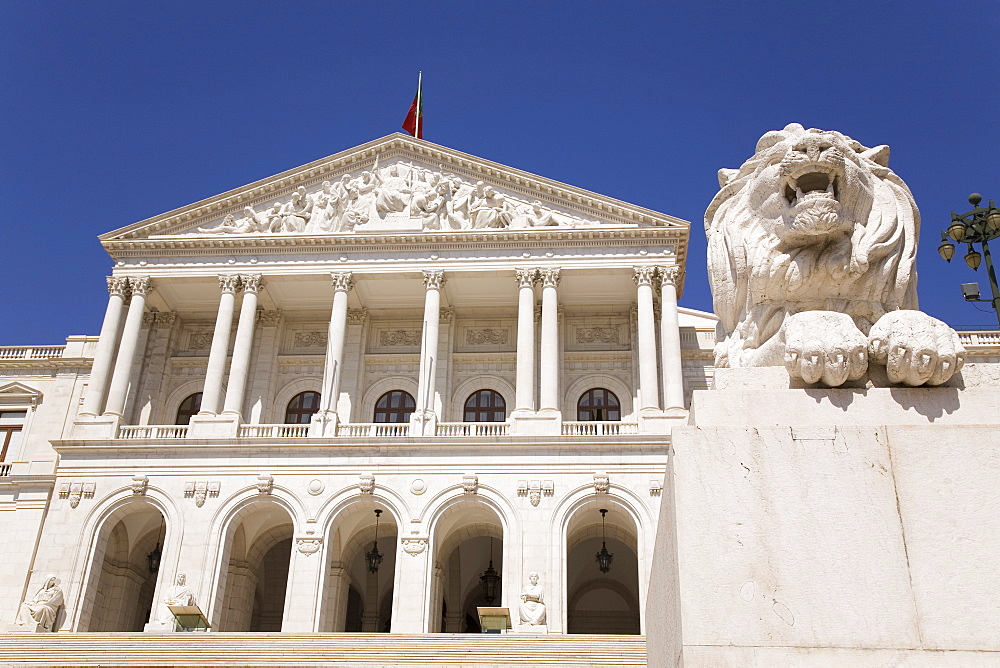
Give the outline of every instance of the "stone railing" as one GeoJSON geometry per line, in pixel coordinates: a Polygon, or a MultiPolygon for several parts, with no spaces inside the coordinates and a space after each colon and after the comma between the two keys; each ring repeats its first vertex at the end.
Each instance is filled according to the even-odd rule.
{"type": "Polygon", "coordinates": [[[372,437],[404,437],[409,435],[409,423],[360,423],[352,424],[342,423],[337,425],[337,431],[336,435],[339,437],[353,437],[357,438],[372,437]]]}
{"type": "Polygon", "coordinates": [[[562,422],[562,436],[613,436],[638,434],[638,423],[634,422],[600,421],[590,422],[562,422]]]}
{"type": "Polygon", "coordinates": [[[310,424],[244,424],[239,427],[238,438],[295,438],[308,437],[310,424]]]}
{"type": "Polygon", "coordinates": [[[504,422],[482,423],[470,422],[466,423],[437,423],[435,436],[505,436],[509,434],[508,424],[504,422]]]}
{"type": "Polygon", "coordinates": [[[682,327],[680,330],[680,341],[682,349],[713,349],[715,345],[715,331],[682,327]]]}
{"type": "Polygon", "coordinates": [[[187,438],[188,428],[187,424],[158,424],[136,425],[123,424],[118,429],[118,438],[127,441],[133,441],[145,438],[187,438]]]}
{"type": "Polygon", "coordinates": [[[0,463],[0,477],[4,477],[9,476],[12,467],[12,463],[0,463]]]}
{"type": "Polygon", "coordinates": [[[976,346],[980,345],[989,346],[1000,346],[1000,331],[958,331],[959,339],[964,346],[976,346]]]}
{"type": "Polygon", "coordinates": [[[58,346],[46,346],[24,347],[6,346],[0,347],[0,360],[23,360],[59,358],[63,356],[66,346],[62,345],[58,346]]]}

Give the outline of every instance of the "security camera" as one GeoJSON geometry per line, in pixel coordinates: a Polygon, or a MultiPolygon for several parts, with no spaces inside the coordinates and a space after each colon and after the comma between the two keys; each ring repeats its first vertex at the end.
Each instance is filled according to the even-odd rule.
{"type": "Polygon", "coordinates": [[[967,283],[961,285],[963,295],[966,301],[977,301],[980,297],[980,292],[978,283],[967,283]]]}

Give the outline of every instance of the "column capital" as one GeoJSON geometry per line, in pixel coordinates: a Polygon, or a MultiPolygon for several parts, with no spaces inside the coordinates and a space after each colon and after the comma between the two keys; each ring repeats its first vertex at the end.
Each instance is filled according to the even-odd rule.
{"type": "Polygon", "coordinates": [[[221,275],[218,277],[220,290],[221,289],[222,293],[237,293],[241,288],[242,283],[240,275],[233,274],[231,275],[221,275]]]}
{"type": "Polygon", "coordinates": [[[515,269],[515,278],[520,288],[531,288],[538,280],[538,269],[515,269]]]}
{"type": "Polygon", "coordinates": [[[454,308],[450,307],[442,307],[439,311],[440,321],[447,323],[451,323],[454,318],[454,308]]]}
{"type": "Polygon", "coordinates": [[[653,279],[656,272],[656,268],[652,266],[645,266],[643,267],[633,267],[633,279],[638,286],[652,286],[653,279]]]}
{"type": "Polygon", "coordinates": [[[256,323],[262,326],[274,327],[279,324],[282,314],[281,310],[262,310],[264,309],[256,311],[256,323]]]}
{"type": "Polygon", "coordinates": [[[539,277],[544,287],[557,287],[561,278],[561,268],[553,268],[551,269],[545,269],[539,270],[539,277]]]}
{"type": "Polygon", "coordinates": [[[336,292],[348,292],[352,289],[354,284],[353,279],[353,274],[350,272],[331,273],[332,283],[336,292]]]}
{"type": "Polygon", "coordinates": [[[347,324],[352,325],[363,325],[367,317],[367,309],[362,307],[357,309],[348,309],[347,314],[347,324]]]}
{"type": "Polygon", "coordinates": [[[443,271],[439,270],[425,270],[423,273],[423,280],[425,289],[429,290],[433,289],[440,290],[443,286],[446,280],[443,271]]]}
{"type": "Polygon", "coordinates": [[[129,283],[128,279],[124,277],[110,276],[106,277],[109,294],[112,296],[117,296],[123,298],[123,299],[129,295],[129,283]]]}
{"type": "Polygon", "coordinates": [[[150,277],[146,276],[136,277],[128,279],[131,294],[145,297],[153,287],[150,277]]]}
{"type": "Polygon", "coordinates": [[[173,311],[168,311],[166,312],[158,312],[154,313],[153,324],[154,327],[160,329],[167,329],[173,327],[177,318],[177,313],[173,311]]]}
{"type": "Polygon", "coordinates": [[[258,274],[253,274],[251,275],[241,275],[240,277],[242,290],[249,293],[259,294],[259,292],[263,287],[262,275],[258,274]]]}
{"type": "Polygon", "coordinates": [[[661,285],[672,285],[676,287],[678,285],[681,275],[681,269],[677,266],[660,266],[658,270],[661,285]]]}

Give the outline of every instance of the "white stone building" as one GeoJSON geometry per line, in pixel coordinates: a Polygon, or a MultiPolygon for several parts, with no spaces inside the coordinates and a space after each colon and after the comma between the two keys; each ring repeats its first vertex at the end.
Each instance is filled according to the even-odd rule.
{"type": "Polygon", "coordinates": [[[14,631],[18,606],[55,574],[66,599],[53,628],[58,631],[163,631],[173,626],[164,607],[179,573],[215,630],[462,632],[477,628],[476,607],[487,604],[480,578],[491,565],[503,579],[494,604],[516,610],[530,573],[539,572],[548,633],[641,633],[671,425],[685,419],[685,390],[707,387],[715,317],[677,306],[689,231],[687,222],[397,134],[101,236],[115,263],[100,337],[69,337],[66,347],[0,349],[0,431],[7,439],[0,471],[0,528],[6,537],[0,561],[0,623],[14,631]],[[373,574],[365,564],[375,539],[377,509],[380,564],[373,574]],[[607,574],[594,561],[604,540],[614,558],[607,574]],[[147,562],[159,550],[155,573],[147,562]]]}

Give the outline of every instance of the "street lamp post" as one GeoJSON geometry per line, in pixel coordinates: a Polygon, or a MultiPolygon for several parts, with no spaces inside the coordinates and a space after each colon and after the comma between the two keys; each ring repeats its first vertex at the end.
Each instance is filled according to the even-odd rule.
{"type": "Polygon", "coordinates": [[[1000,211],[990,199],[988,207],[979,207],[982,200],[981,194],[973,193],[968,198],[970,203],[974,208],[961,216],[952,210],[951,222],[946,230],[942,232],[942,242],[937,249],[942,258],[949,262],[954,257],[955,247],[951,242],[968,243],[968,251],[964,257],[966,264],[977,271],[983,258],[985,259],[992,299],[980,299],[978,289],[974,284],[970,284],[973,289],[970,290],[963,286],[966,301],[991,302],[1000,324],[1000,292],[989,248],[988,241],[1000,238],[1000,211]],[[976,243],[981,244],[982,254],[974,248],[976,243]]]}

